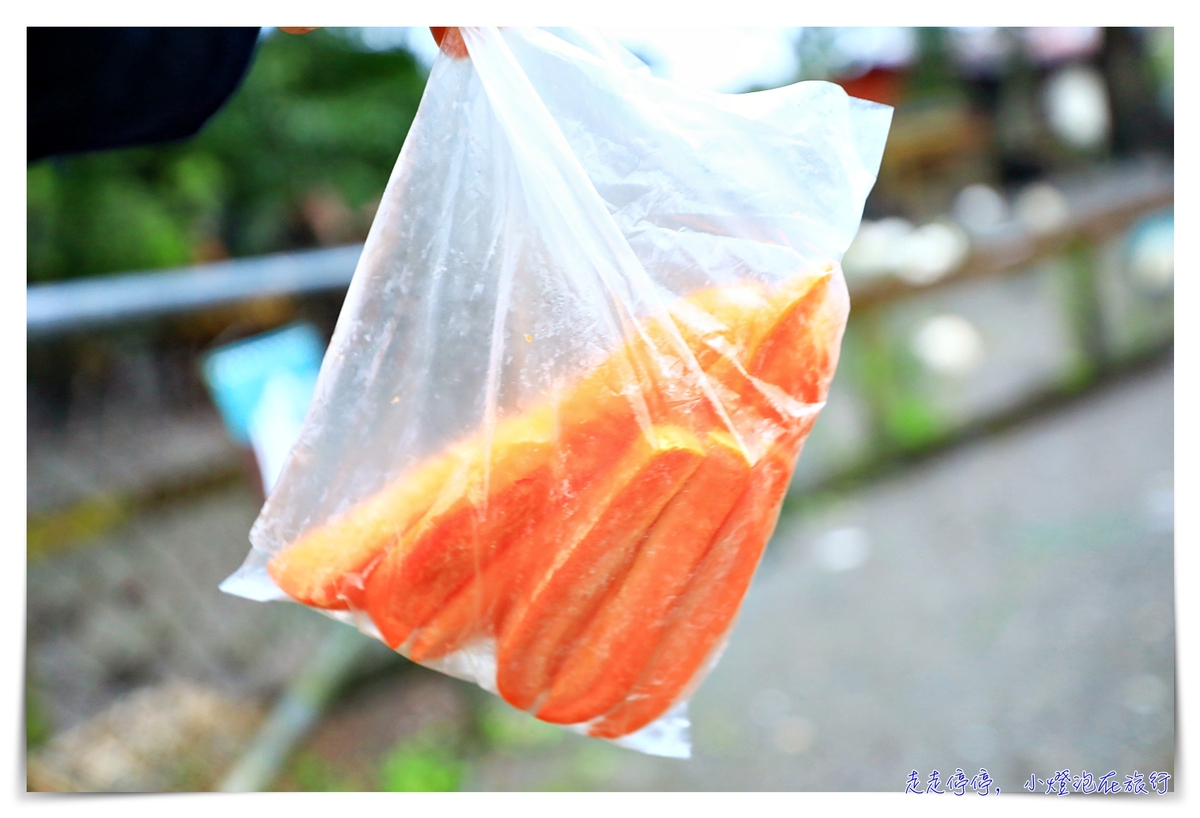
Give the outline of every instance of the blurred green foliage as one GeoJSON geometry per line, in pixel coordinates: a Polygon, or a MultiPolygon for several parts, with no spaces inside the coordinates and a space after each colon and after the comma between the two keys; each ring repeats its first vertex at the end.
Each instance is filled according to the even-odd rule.
{"type": "Polygon", "coordinates": [[[886,325],[886,316],[878,309],[855,315],[855,322],[847,329],[840,365],[848,378],[856,382],[867,394],[876,415],[875,422],[881,427],[874,436],[874,445],[884,457],[921,448],[934,443],[946,435],[950,427],[938,414],[920,390],[912,387],[921,384],[923,371],[905,345],[896,343],[895,333],[886,325]]]}
{"type": "Polygon", "coordinates": [[[1174,87],[1174,47],[1173,28],[1156,28],[1149,31],[1148,35],[1150,56],[1152,61],[1151,67],[1158,84],[1160,101],[1167,112],[1173,115],[1174,87]]]}
{"type": "Polygon", "coordinates": [[[952,100],[961,101],[963,97],[962,72],[953,64],[945,29],[936,27],[921,27],[916,29],[917,35],[916,60],[909,70],[909,75],[905,84],[905,96],[908,103],[917,103],[931,100],[940,101],[952,100]]]}
{"type": "Polygon", "coordinates": [[[340,775],[318,757],[310,753],[306,753],[299,756],[292,765],[291,776],[302,791],[315,792],[340,792],[357,791],[357,787],[340,775]]]}
{"type": "Polygon", "coordinates": [[[563,728],[540,721],[529,714],[515,709],[496,697],[491,697],[479,713],[478,722],[479,730],[489,749],[500,754],[510,754],[553,746],[561,742],[565,735],[563,728]]]}
{"type": "Polygon", "coordinates": [[[466,765],[454,755],[448,748],[420,740],[413,740],[399,744],[384,757],[380,773],[380,790],[387,792],[412,792],[416,791],[445,792],[456,791],[460,788],[466,765]]]}
{"type": "Polygon", "coordinates": [[[42,745],[51,737],[52,729],[49,719],[42,706],[34,685],[27,680],[25,692],[25,716],[26,746],[27,750],[32,750],[42,745]]]}
{"type": "Polygon", "coordinates": [[[29,166],[27,173],[28,281],[43,281],[138,269],[158,268],[220,258],[362,239],[419,104],[425,81],[412,57],[404,51],[370,52],[352,36],[322,29],[302,37],[272,32],[260,41],[252,66],[239,90],[194,138],[179,143],[52,158],[29,166]]]}

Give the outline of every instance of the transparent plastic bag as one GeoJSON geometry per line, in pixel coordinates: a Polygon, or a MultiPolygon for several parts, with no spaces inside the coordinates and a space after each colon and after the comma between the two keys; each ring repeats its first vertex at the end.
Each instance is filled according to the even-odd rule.
{"type": "Polygon", "coordinates": [[[720,655],[777,516],[801,446],[826,398],[849,305],[839,261],[854,235],[882,153],[892,109],[849,97],[833,83],[809,82],[742,96],[688,90],[653,76],[634,56],[601,35],[576,31],[461,29],[468,58],[440,54],[361,255],[300,436],[251,533],[252,553],[222,588],[253,599],[293,599],[347,621],[420,663],[472,681],[541,719],[653,754],[687,756],[686,700],[720,655]]]}

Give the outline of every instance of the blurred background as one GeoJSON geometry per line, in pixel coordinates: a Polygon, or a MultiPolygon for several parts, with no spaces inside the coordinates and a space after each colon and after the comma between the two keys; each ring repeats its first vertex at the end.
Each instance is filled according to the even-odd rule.
{"type": "Polygon", "coordinates": [[[54,156],[28,164],[27,600],[26,707],[29,788],[46,790],[361,789],[903,790],[915,770],[921,782],[985,768],[1004,793],[1026,792],[1030,777],[1174,774],[1173,428],[1173,29],[881,29],[613,30],[657,75],[718,92],[748,92],[812,78],[840,82],[850,94],[896,106],[880,176],[844,265],[854,304],[834,390],[802,456],[784,512],[724,658],[691,702],[693,759],[655,759],[543,725],[472,686],[411,664],[363,636],[298,605],[254,603],[217,590],[247,554],[248,532],[304,403],[376,206],[418,104],[436,49],[428,29],[324,29],[299,37],[264,28],[241,87],[194,138],[163,145],[54,156]]]}

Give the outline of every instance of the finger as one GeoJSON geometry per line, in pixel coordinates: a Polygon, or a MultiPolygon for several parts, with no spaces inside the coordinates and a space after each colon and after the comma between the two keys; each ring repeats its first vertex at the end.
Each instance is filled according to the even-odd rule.
{"type": "Polygon", "coordinates": [[[451,57],[456,59],[469,57],[465,44],[457,27],[431,27],[430,29],[435,41],[441,50],[451,57]]]}

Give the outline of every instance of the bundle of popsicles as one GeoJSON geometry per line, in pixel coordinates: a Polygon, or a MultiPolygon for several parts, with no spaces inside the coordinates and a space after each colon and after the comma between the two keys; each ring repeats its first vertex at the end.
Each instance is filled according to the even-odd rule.
{"type": "Polygon", "coordinates": [[[849,304],[840,268],[797,274],[774,288],[752,282],[706,289],[676,302],[666,318],[646,322],[602,364],[546,401],[497,422],[425,461],[339,518],[302,536],[269,563],[270,575],[294,599],[317,608],[366,611],[387,644],[419,662],[436,659],[482,639],[494,642],[497,689],[508,702],[551,723],[580,724],[596,737],[617,738],[649,724],[691,693],[723,643],[773,529],[798,453],[826,396],[837,358],[849,304]]]}

